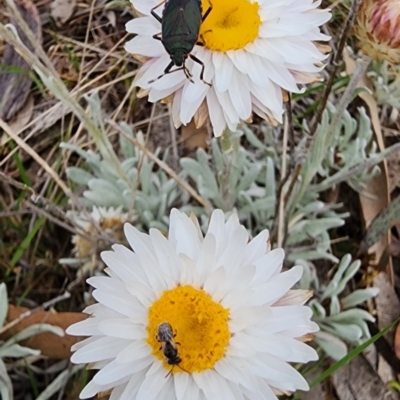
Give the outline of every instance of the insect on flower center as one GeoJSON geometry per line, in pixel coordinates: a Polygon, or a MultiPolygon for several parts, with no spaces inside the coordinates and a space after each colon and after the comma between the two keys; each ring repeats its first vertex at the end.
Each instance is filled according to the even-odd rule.
{"type": "Polygon", "coordinates": [[[182,372],[184,370],[191,373],[211,369],[217,361],[224,357],[230,338],[230,334],[228,326],[229,309],[225,309],[221,304],[217,303],[205,292],[186,284],[163,292],[159,299],[152,303],[149,309],[149,323],[147,328],[148,334],[147,341],[152,348],[155,356],[164,362],[164,366],[169,372],[172,368],[172,373],[182,372]],[[169,336],[160,331],[160,323],[164,328],[168,323],[171,329],[172,343],[166,350],[164,339],[169,336]],[[165,354],[172,355],[170,364],[165,354]]]}
{"type": "MultiPolygon", "coordinates": [[[[229,50],[236,50],[244,48],[247,44],[251,43],[257,38],[261,21],[259,13],[259,3],[251,3],[249,0],[211,0],[212,4],[212,10],[202,24],[200,30],[199,40],[204,43],[205,47],[211,50],[225,52],[229,50]]],[[[202,0],[202,10],[207,10],[210,4],[209,0],[202,0]]]]}

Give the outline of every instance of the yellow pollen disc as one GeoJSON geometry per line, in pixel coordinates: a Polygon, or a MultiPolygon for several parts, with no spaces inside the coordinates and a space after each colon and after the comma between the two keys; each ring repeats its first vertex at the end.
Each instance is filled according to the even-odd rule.
{"type": "Polygon", "coordinates": [[[194,288],[188,284],[163,292],[159,299],[152,303],[149,309],[149,323],[147,328],[148,334],[147,341],[152,348],[155,356],[164,362],[164,366],[168,372],[172,369],[172,373],[186,371],[191,373],[213,368],[214,364],[224,356],[231,336],[228,326],[229,309],[225,309],[221,304],[214,302],[210,296],[202,290],[194,288]],[[166,360],[161,349],[162,345],[157,339],[157,330],[159,325],[164,322],[170,323],[172,329],[172,333],[177,335],[173,338],[181,362],[173,368],[166,360]]]}
{"type": "Polygon", "coordinates": [[[259,14],[259,3],[252,3],[247,0],[210,0],[202,0],[202,11],[204,16],[212,2],[212,10],[202,24],[200,30],[199,41],[204,43],[205,47],[214,51],[226,52],[229,50],[236,50],[244,48],[248,43],[252,43],[258,36],[259,28],[261,24],[261,20],[259,14]]]}

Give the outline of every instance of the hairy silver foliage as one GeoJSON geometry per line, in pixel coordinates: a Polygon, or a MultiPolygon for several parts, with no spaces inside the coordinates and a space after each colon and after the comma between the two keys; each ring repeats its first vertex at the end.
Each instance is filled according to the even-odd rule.
{"type": "Polygon", "coordinates": [[[376,99],[378,104],[390,106],[400,111],[400,69],[398,66],[392,65],[385,61],[383,62],[371,62],[371,69],[368,73],[368,76],[372,82],[374,87],[374,96],[376,99]]]}
{"type": "Polygon", "coordinates": [[[310,289],[314,291],[314,296],[309,305],[313,311],[313,320],[320,326],[320,331],[315,334],[317,344],[332,358],[338,360],[345,356],[349,350],[347,344],[356,345],[370,337],[367,321],[374,322],[374,318],[368,311],[356,307],[378,295],[379,289],[375,288],[358,289],[350,291],[348,287],[349,282],[359,270],[361,264],[359,260],[352,262],[349,254],[342,258],[333,276],[329,279],[327,284],[322,285],[319,280],[315,266],[311,263],[303,260],[297,260],[297,264],[304,266],[304,272],[298,287],[302,289],[310,289]]]}
{"type": "MultiPolygon", "coordinates": [[[[323,159],[318,169],[318,175],[323,178],[327,178],[331,176],[344,177],[346,181],[354,190],[359,191],[363,189],[363,185],[367,182],[377,173],[379,173],[379,168],[375,167],[370,172],[368,169],[353,175],[346,176],[347,172],[356,165],[364,162],[369,158],[376,153],[377,146],[373,139],[373,132],[371,128],[371,122],[363,107],[358,109],[359,117],[357,120],[351,117],[350,113],[345,110],[342,120],[342,125],[340,130],[340,134],[335,135],[333,143],[328,147],[326,155],[323,159]]],[[[316,135],[323,135],[325,127],[325,125],[335,112],[334,106],[328,105],[328,112],[324,116],[320,127],[317,131],[316,135]]]]}
{"type": "MultiPolygon", "coordinates": [[[[375,175],[379,173],[378,163],[384,158],[385,154],[376,154],[377,145],[373,140],[373,134],[370,120],[363,107],[358,109],[359,119],[354,119],[346,110],[337,126],[333,126],[336,110],[332,104],[328,104],[314,137],[311,147],[305,156],[304,167],[301,175],[302,180],[296,202],[307,190],[316,193],[330,189],[340,183],[345,182],[356,191],[361,191],[369,180],[375,175]],[[318,183],[313,184],[314,179],[318,177],[318,183]]],[[[302,142],[297,148],[302,148],[302,142]]]]}
{"type": "MultiPolygon", "coordinates": [[[[228,151],[222,151],[216,139],[212,140],[212,152],[210,156],[202,149],[197,150],[196,159],[186,158],[181,159],[181,164],[184,176],[194,181],[200,194],[215,206],[229,213],[234,209],[238,212],[239,218],[249,229],[251,233],[255,234],[266,228],[272,230],[277,210],[277,190],[279,183],[279,171],[276,167],[281,165],[281,158],[272,146],[265,145],[257,139],[249,129],[244,127],[244,131],[234,133],[231,138],[232,146],[228,151]],[[257,146],[257,150],[252,149],[248,150],[239,145],[239,139],[244,133],[257,146]]],[[[307,191],[297,204],[293,215],[288,224],[288,237],[285,248],[288,260],[293,261],[299,258],[307,260],[326,259],[336,262],[337,260],[330,252],[330,243],[329,230],[343,225],[346,214],[335,211],[342,205],[328,205],[319,200],[319,194],[307,191]]],[[[187,205],[183,209],[193,211],[206,221],[207,217],[203,209],[187,205]]],[[[288,189],[287,184],[284,188],[284,193],[288,189]]]]}
{"type": "MultiPolygon", "coordinates": [[[[79,199],[83,207],[91,209],[92,206],[123,208],[124,211],[133,212],[136,219],[135,223],[146,228],[155,227],[163,230],[167,229],[169,210],[182,194],[175,181],[171,179],[161,170],[155,167],[154,163],[128,140],[124,136],[120,136],[120,144],[123,158],[120,162],[121,168],[117,169],[110,161],[89,150],[85,151],[75,145],[63,143],[62,148],[74,151],[86,161],[85,168],[75,167],[70,167],[66,170],[68,178],[73,182],[88,187],[79,199]]],[[[121,127],[128,136],[136,136],[137,140],[144,144],[144,139],[141,131],[136,134],[124,123],[121,127]]],[[[168,153],[164,153],[163,159],[168,158],[168,153]]]]}

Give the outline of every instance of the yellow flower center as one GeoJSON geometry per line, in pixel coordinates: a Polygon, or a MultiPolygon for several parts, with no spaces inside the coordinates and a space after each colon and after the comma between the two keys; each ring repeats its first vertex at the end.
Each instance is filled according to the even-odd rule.
{"type": "Polygon", "coordinates": [[[229,309],[225,309],[221,304],[214,302],[206,292],[186,284],[164,292],[159,299],[152,303],[149,309],[148,337],[147,341],[152,348],[155,356],[164,362],[164,367],[173,373],[185,371],[192,373],[210,369],[224,356],[231,336],[228,326],[229,309]],[[178,357],[182,361],[169,363],[165,355],[165,342],[162,341],[163,337],[158,330],[161,323],[169,323],[172,331],[172,343],[178,357]]]}
{"type": "Polygon", "coordinates": [[[261,22],[258,3],[252,3],[247,0],[202,0],[202,5],[203,15],[212,4],[212,10],[202,24],[200,30],[199,41],[203,42],[206,48],[215,51],[226,52],[229,50],[236,50],[244,48],[248,43],[252,43],[258,36],[259,29],[261,22]]]}

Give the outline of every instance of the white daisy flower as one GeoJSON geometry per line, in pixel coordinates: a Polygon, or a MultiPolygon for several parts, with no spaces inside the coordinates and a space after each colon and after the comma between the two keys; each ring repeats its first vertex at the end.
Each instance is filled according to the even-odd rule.
{"type": "Polygon", "coordinates": [[[310,308],[303,305],[310,295],[309,291],[289,290],[302,276],[302,267],[298,266],[281,273],[284,253],[282,249],[268,250],[268,231],[263,231],[252,240],[234,213],[226,223],[222,210],[213,211],[206,236],[202,234],[197,220],[173,209],[171,216],[168,240],[158,229],[151,229],[149,235],[140,232],[129,224],[125,224],[125,235],[134,252],[121,245],[113,245],[113,251],[102,252],[102,258],[109,268],[109,277],[92,277],[88,281],[95,289],[92,296],[99,302],[85,309],[91,317],[68,328],[67,334],[90,337],[73,346],[72,363],[90,363],[90,368],[101,369],[83,390],[80,397],[87,398],[112,389],[110,400],[123,399],[149,400],[156,399],[188,399],[192,400],[239,399],[275,400],[277,393],[308,389],[308,384],[299,372],[292,367],[289,362],[304,363],[318,358],[315,350],[304,343],[309,333],[317,331],[319,327],[310,320],[312,313],[310,308]]]}
{"type": "MultiPolygon", "coordinates": [[[[204,122],[208,114],[212,124],[215,136],[220,136],[226,127],[234,131],[240,121],[251,121],[253,111],[273,125],[282,122],[283,108],[283,91],[298,93],[302,91],[298,85],[316,81],[316,75],[323,67],[321,62],[326,58],[313,41],[327,41],[329,37],[321,33],[319,27],[331,18],[330,11],[318,9],[322,1],[301,0],[202,0],[202,10],[203,16],[212,4],[212,10],[200,26],[199,41],[205,45],[195,45],[191,53],[204,64],[204,82],[200,80],[201,65],[188,57],[186,65],[192,77],[192,83],[182,70],[167,74],[158,80],[172,60],[160,40],[156,40],[153,36],[161,32],[161,24],[151,13],[152,9],[159,4],[159,0],[131,0],[134,8],[141,16],[127,23],[126,30],[138,35],[126,44],[125,49],[141,60],[147,60],[137,73],[136,85],[143,89],[139,96],[148,95],[151,103],[162,99],[173,102],[172,108],[173,118],[176,127],[190,122],[193,116],[198,127],[204,122]]],[[[164,4],[154,10],[161,18],[164,4]]]]}
{"type": "Polygon", "coordinates": [[[91,240],[92,236],[101,232],[117,241],[122,241],[123,237],[123,224],[133,218],[130,218],[128,213],[124,213],[122,207],[101,207],[93,206],[91,213],[85,212],[75,212],[71,211],[67,213],[68,217],[80,228],[82,234],[73,235],[72,240],[74,247],[73,252],[80,258],[85,258],[91,256],[108,245],[101,240],[91,240]]]}

